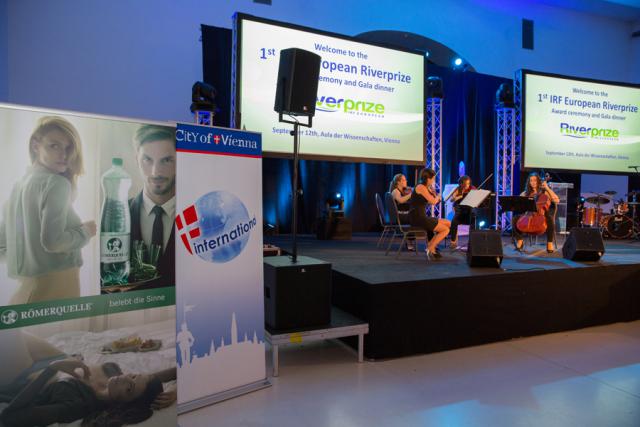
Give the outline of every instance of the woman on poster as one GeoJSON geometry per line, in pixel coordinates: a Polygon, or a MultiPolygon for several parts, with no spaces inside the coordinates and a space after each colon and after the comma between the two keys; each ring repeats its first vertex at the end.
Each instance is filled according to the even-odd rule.
{"type": "Polygon", "coordinates": [[[5,362],[0,369],[0,402],[10,402],[0,413],[0,424],[7,427],[22,426],[36,426],[81,420],[83,426],[106,426],[113,427],[141,422],[151,417],[154,409],[161,409],[172,405],[176,399],[176,387],[168,387],[165,392],[162,384],[176,379],[176,367],[149,374],[123,373],[118,363],[109,362],[98,365],[86,365],[79,355],[69,356],[42,339],[17,330],[3,331],[3,342],[9,345],[4,355],[5,362]]]}
{"type": "Polygon", "coordinates": [[[9,199],[4,206],[0,229],[0,257],[5,258],[9,276],[16,279],[20,285],[8,304],[22,304],[64,298],[80,297],[79,267],[83,264],[80,251],[96,233],[95,221],[82,222],[73,209],[72,204],[75,197],[77,180],[83,172],[83,161],[80,137],[74,126],[62,117],[47,116],[40,118],[30,138],[28,147],[31,164],[26,174],[13,188],[9,199]]]}

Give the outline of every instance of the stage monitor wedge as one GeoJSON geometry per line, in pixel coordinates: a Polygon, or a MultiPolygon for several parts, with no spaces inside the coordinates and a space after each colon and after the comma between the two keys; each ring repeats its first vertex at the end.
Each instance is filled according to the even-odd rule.
{"type": "MultiPolygon", "coordinates": [[[[393,164],[424,165],[426,136],[424,129],[426,121],[425,95],[426,79],[426,62],[424,53],[377,45],[346,36],[237,13],[233,32],[232,127],[262,132],[264,156],[292,157],[291,126],[278,120],[278,112],[274,111],[281,53],[297,48],[320,56],[320,71],[318,77],[310,74],[303,79],[296,66],[288,68],[295,77],[284,86],[285,92],[278,94],[276,110],[297,112],[295,97],[291,98],[291,105],[286,109],[286,87],[294,84],[303,89],[303,97],[312,92],[315,84],[313,127],[300,132],[300,158],[306,159],[393,164]]],[[[309,108],[306,101],[301,106],[309,108]]]]}
{"type": "Polygon", "coordinates": [[[629,173],[633,171],[630,166],[640,165],[640,85],[580,78],[522,70],[517,74],[521,85],[522,141],[523,168],[529,170],[547,169],[558,171],[629,173]]]}
{"type": "Polygon", "coordinates": [[[575,261],[597,261],[601,258],[605,251],[603,239],[599,229],[595,228],[576,228],[570,229],[570,233],[565,242],[562,248],[563,258],[575,261]]]}
{"type": "Polygon", "coordinates": [[[469,236],[469,240],[467,252],[467,260],[470,267],[500,267],[503,257],[503,251],[502,240],[499,232],[494,230],[471,230],[469,236]]]}

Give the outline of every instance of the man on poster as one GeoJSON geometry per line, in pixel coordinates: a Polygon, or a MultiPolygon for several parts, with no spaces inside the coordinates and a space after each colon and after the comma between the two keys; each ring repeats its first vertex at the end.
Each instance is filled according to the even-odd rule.
{"type": "Polygon", "coordinates": [[[146,263],[154,264],[153,254],[159,252],[156,263],[157,272],[160,277],[152,282],[149,287],[175,286],[175,249],[174,222],[176,207],[175,192],[176,168],[175,129],[156,125],[143,125],[136,132],[134,139],[134,145],[138,167],[144,183],[143,190],[135,197],[129,201],[131,217],[131,254],[134,254],[135,242],[143,241],[147,255],[146,263]]]}

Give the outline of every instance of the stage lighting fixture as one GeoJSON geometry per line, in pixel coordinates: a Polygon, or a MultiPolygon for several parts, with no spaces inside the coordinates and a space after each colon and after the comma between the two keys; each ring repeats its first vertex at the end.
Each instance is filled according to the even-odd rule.
{"type": "Polygon", "coordinates": [[[463,62],[461,58],[460,59],[459,57],[454,60],[454,65],[457,67],[461,66],[463,62]]]}
{"type": "Polygon", "coordinates": [[[215,99],[217,95],[217,90],[211,85],[197,80],[192,87],[192,96],[191,113],[195,112],[196,110],[203,111],[215,111],[216,109],[215,99]]]}
{"type": "Polygon", "coordinates": [[[341,193],[340,192],[336,192],[326,199],[326,207],[328,211],[342,211],[344,208],[344,198],[343,198],[341,193]]]}
{"type": "Polygon", "coordinates": [[[512,85],[508,83],[502,83],[498,89],[496,93],[496,108],[514,108],[515,106],[514,99],[514,95],[512,85]]]}
{"type": "Polygon", "coordinates": [[[211,85],[197,80],[192,87],[192,103],[190,107],[190,111],[195,117],[195,122],[201,125],[213,126],[213,117],[218,110],[215,102],[215,98],[217,94],[217,90],[211,85]]]}
{"type": "Polygon", "coordinates": [[[427,98],[444,98],[443,82],[440,77],[434,76],[429,76],[427,79],[427,98]]]}
{"type": "Polygon", "coordinates": [[[486,224],[487,223],[483,220],[481,221],[480,221],[478,225],[481,230],[486,224]]]}

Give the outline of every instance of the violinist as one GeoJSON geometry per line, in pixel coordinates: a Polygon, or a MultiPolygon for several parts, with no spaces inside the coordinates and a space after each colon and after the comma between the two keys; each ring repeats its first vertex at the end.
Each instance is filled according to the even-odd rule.
{"type": "Polygon", "coordinates": [[[452,249],[457,247],[457,240],[458,224],[470,224],[471,220],[472,208],[460,205],[461,202],[468,193],[475,188],[472,184],[470,177],[466,175],[459,177],[459,186],[454,190],[450,196],[453,202],[453,206],[455,214],[452,220],[450,232],[451,245],[452,249]]]}
{"type": "MultiPolygon", "coordinates": [[[[402,174],[396,174],[390,183],[389,192],[396,203],[397,206],[399,219],[402,224],[410,224],[409,217],[410,206],[408,203],[411,196],[412,190],[407,184],[407,178],[402,174]]],[[[407,241],[407,250],[415,250],[415,239],[412,238],[407,241]]]]}
{"type": "MultiPolygon", "coordinates": [[[[537,173],[533,172],[528,177],[525,191],[521,192],[521,196],[533,198],[537,201],[541,196],[546,194],[551,203],[550,207],[545,210],[544,214],[546,223],[547,253],[554,253],[553,241],[555,233],[554,213],[559,202],[559,198],[548,185],[546,181],[543,181],[537,173]]],[[[513,217],[512,224],[513,235],[515,239],[515,247],[518,251],[522,250],[524,243],[522,234],[516,224],[522,215],[513,217]]]]}
{"type": "Polygon", "coordinates": [[[408,214],[409,209],[402,206],[407,204],[411,196],[412,191],[410,187],[407,186],[407,181],[406,177],[402,174],[396,174],[390,183],[389,192],[392,196],[398,206],[399,213],[405,210],[408,214]]]}
{"type": "Polygon", "coordinates": [[[433,187],[435,182],[435,173],[431,168],[426,168],[421,170],[418,183],[410,197],[410,202],[411,208],[409,217],[411,225],[417,227],[421,228],[428,232],[433,232],[434,236],[427,242],[427,255],[429,259],[439,259],[443,256],[437,251],[437,245],[446,237],[449,232],[450,226],[450,221],[433,217],[427,216],[426,210],[429,205],[434,205],[441,202],[441,196],[437,195],[433,187]]]}

